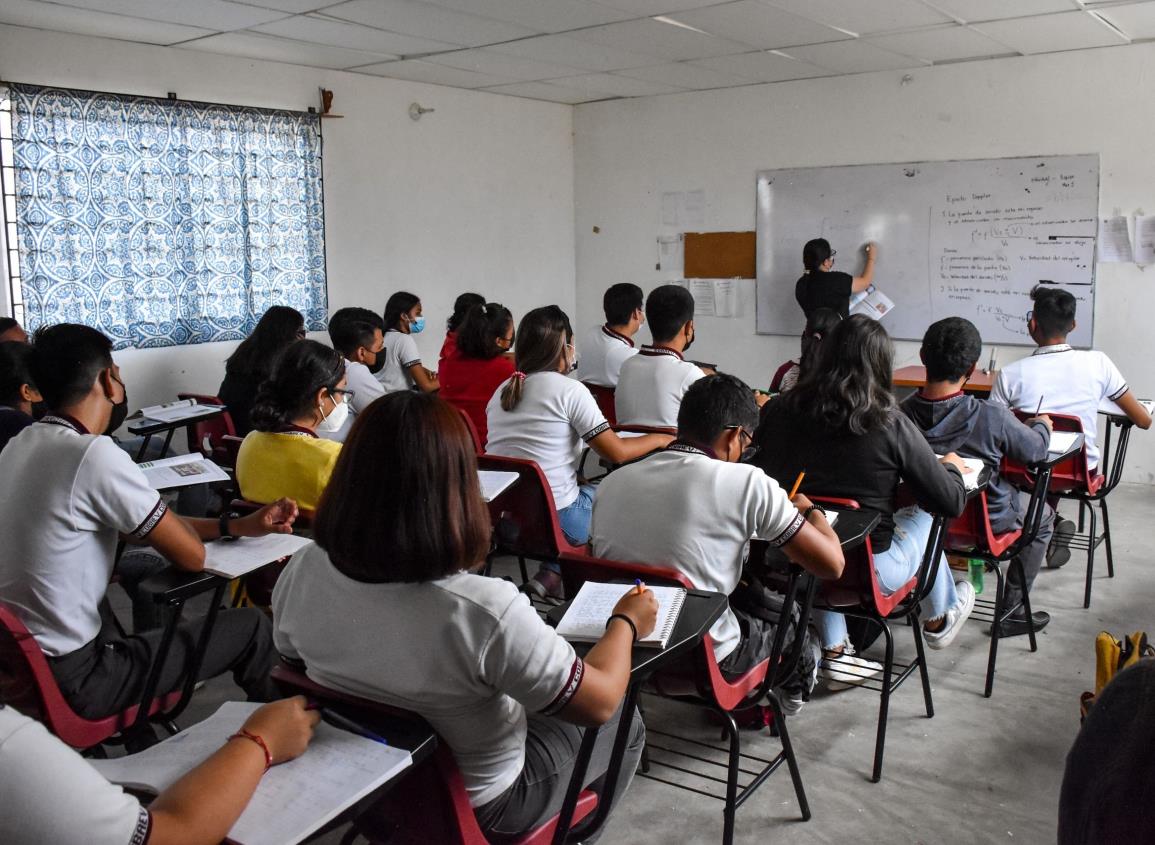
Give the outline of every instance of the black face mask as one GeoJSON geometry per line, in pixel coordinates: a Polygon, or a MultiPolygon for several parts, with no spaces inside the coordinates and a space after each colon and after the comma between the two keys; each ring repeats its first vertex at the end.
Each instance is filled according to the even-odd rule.
{"type": "Polygon", "coordinates": [[[31,414],[34,419],[39,420],[48,412],[47,402],[41,401],[31,403],[31,414]]]}
{"type": "Polygon", "coordinates": [[[383,367],[385,363],[385,350],[383,349],[375,354],[375,362],[367,367],[370,373],[375,374],[379,372],[383,367]]]}
{"type": "Polygon", "coordinates": [[[122,426],[128,415],[127,390],[124,384],[118,379],[114,377],[114,380],[121,384],[124,389],[124,397],[120,403],[113,403],[112,413],[109,424],[104,433],[108,435],[111,435],[122,426]]]}
{"type": "Polygon", "coordinates": [[[683,348],[683,353],[689,350],[692,345],[694,340],[696,339],[696,334],[687,341],[683,348]]]}

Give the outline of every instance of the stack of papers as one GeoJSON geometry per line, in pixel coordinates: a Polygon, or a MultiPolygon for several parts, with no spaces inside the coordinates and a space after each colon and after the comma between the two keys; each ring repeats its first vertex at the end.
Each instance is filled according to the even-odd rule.
{"type": "Polygon", "coordinates": [[[218,465],[199,454],[194,453],[143,463],[138,465],[153,489],[163,490],[198,484],[230,480],[229,476],[218,465]]]}
{"type": "Polygon", "coordinates": [[[200,405],[194,400],[188,399],[142,408],[140,412],[143,417],[155,421],[169,423],[200,416],[210,412],[223,410],[223,406],[215,405],[200,405]]]}

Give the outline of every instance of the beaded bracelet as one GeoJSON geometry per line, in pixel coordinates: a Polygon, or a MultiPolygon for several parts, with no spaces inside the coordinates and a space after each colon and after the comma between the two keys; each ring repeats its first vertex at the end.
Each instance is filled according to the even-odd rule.
{"type": "Polygon", "coordinates": [[[228,741],[239,738],[247,739],[257,744],[261,749],[265,758],[265,773],[269,770],[273,764],[273,759],[266,743],[260,736],[243,729],[229,737],[228,741]]]}

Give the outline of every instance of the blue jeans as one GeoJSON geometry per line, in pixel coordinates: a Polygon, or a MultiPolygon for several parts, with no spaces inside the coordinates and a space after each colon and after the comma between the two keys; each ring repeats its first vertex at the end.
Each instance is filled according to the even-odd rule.
{"type": "Polygon", "coordinates": [[[577,499],[566,507],[559,510],[558,515],[561,529],[569,542],[574,545],[585,545],[589,539],[593,503],[596,493],[596,489],[592,484],[579,485],[577,499]]]}
{"type": "MultiPolygon", "coordinates": [[[[895,526],[891,546],[886,551],[873,554],[873,561],[879,584],[883,592],[888,595],[898,590],[916,574],[925,552],[932,524],[932,515],[915,507],[908,507],[894,513],[895,526]]],[[[940,555],[933,586],[921,605],[922,619],[927,622],[942,617],[958,600],[953,578],[945,555],[940,555]]],[[[835,649],[849,643],[844,615],[826,611],[814,611],[814,621],[824,649],[835,649]]]]}

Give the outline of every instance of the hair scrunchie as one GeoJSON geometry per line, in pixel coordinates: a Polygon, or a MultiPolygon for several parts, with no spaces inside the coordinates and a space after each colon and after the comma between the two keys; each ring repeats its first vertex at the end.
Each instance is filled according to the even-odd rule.
{"type": "Polygon", "coordinates": [[[526,380],[527,374],[521,371],[514,371],[512,375],[513,377],[517,378],[522,381],[526,380]]]}

